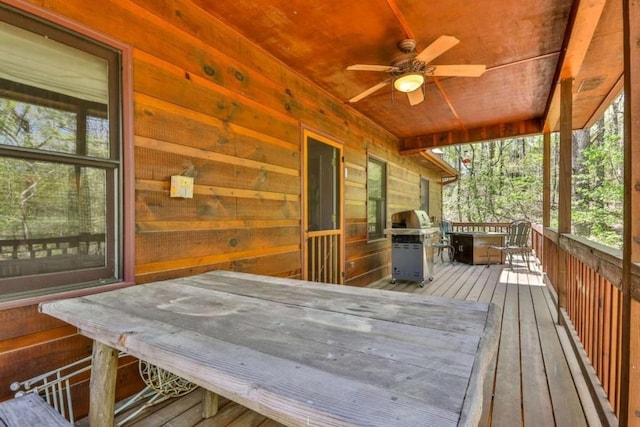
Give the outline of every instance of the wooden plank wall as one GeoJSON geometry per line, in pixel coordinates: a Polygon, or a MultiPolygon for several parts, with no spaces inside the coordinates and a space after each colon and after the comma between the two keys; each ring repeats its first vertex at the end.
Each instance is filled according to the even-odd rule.
{"type": "MultiPolygon", "coordinates": [[[[92,342],[84,337],[78,335],[75,328],[49,316],[39,313],[34,305],[6,310],[0,310],[0,401],[13,397],[10,385],[14,382],[23,381],[91,355],[92,349],[92,342]]],[[[119,399],[132,394],[141,388],[142,382],[138,374],[137,361],[132,358],[121,359],[117,388],[117,395],[119,399]]],[[[83,416],[88,413],[89,378],[85,375],[73,380],[72,395],[76,414],[83,416]]]]}
{"type": "MultiPolygon", "coordinates": [[[[388,240],[368,243],[366,229],[366,169],[368,153],[388,160],[389,213],[419,207],[419,174],[430,174],[397,154],[397,140],[346,106],[342,100],[334,99],[187,0],[30,0],[31,3],[118,39],[133,46],[136,207],[135,266],[137,283],[189,275],[213,269],[224,269],[286,277],[301,278],[301,129],[303,125],[343,143],[348,174],[345,184],[345,284],[363,286],[389,274],[390,246],[388,240]],[[170,199],[169,192],[170,175],[191,174],[195,177],[194,199],[170,199]]],[[[33,376],[91,353],[90,344],[67,326],[37,313],[36,306],[0,311],[0,400],[10,397],[9,383],[33,376]]],[[[119,380],[137,386],[134,362],[121,372],[119,380]]],[[[439,177],[432,176],[432,202],[440,199],[439,177]]],[[[440,218],[441,212],[429,213],[440,218]]]]}

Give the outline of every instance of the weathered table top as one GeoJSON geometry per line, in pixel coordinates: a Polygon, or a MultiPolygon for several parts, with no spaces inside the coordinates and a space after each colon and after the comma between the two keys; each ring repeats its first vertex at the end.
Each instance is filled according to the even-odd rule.
{"type": "Polygon", "coordinates": [[[157,365],[286,425],[344,426],[348,425],[391,426],[440,426],[475,425],[481,412],[483,377],[497,344],[499,310],[493,305],[412,294],[314,283],[239,273],[217,271],[194,276],[136,286],[95,295],[41,304],[41,311],[77,326],[83,335],[157,365]]]}

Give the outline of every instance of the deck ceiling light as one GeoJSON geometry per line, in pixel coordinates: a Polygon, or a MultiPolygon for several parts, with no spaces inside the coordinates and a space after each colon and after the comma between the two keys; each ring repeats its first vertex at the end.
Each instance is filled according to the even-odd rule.
{"type": "Polygon", "coordinates": [[[395,79],[393,84],[396,90],[406,93],[412,92],[418,89],[424,82],[424,75],[417,73],[408,73],[402,75],[396,79],[395,79]]]}

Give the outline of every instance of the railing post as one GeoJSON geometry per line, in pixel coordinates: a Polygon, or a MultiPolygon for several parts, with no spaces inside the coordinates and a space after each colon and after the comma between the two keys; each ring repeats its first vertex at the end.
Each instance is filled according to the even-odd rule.
{"type": "Polygon", "coordinates": [[[623,264],[622,287],[623,296],[622,307],[622,344],[620,411],[619,420],[621,426],[640,426],[640,366],[640,339],[638,328],[640,321],[640,302],[634,300],[633,295],[631,267],[633,262],[640,262],[640,223],[637,219],[640,215],[640,171],[637,166],[640,161],[640,98],[637,91],[640,86],[640,26],[640,3],[636,1],[623,1],[624,49],[624,165],[623,264]]]}
{"type": "Polygon", "coordinates": [[[542,209],[542,226],[539,247],[535,254],[540,261],[540,267],[543,275],[548,273],[548,267],[546,264],[545,246],[547,246],[544,236],[544,230],[550,226],[551,222],[551,133],[546,129],[543,135],[543,193],[542,200],[543,204],[542,209]]]}
{"type": "Polygon", "coordinates": [[[542,223],[543,229],[550,226],[551,195],[551,139],[550,132],[546,131],[543,134],[543,192],[542,223]]]}
{"type": "MultiPolygon", "coordinates": [[[[566,78],[561,80],[560,115],[559,172],[559,181],[558,238],[558,257],[557,261],[558,271],[558,281],[557,285],[558,299],[558,311],[566,307],[567,277],[567,263],[565,251],[562,247],[561,242],[562,235],[571,232],[572,169],[572,94],[573,78],[566,78]]],[[[558,320],[563,319],[559,311],[558,320]]]]}

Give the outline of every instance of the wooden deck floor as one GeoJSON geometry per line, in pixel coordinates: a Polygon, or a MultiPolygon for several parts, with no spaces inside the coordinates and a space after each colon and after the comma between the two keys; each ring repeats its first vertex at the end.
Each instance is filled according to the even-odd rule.
{"type": "Polygon", "coordinates": [[[501,265],[483,266],[472,266],[460,263],[436,265],[433,281],[422,288],[410,283],[397,283],[393,285],[387,280],[375,283],[370,286],[389,290],[419,293],[475,301],[492,302],[502,308],[502,322],[499,349],[490,367],[490,374],[485,383],[485,392],[481,426],[580,426],[600,424],[576,362],[571,356],[566,357],[562,345],[566,340],[566,333],[556,325],[557,313],[550,294],[537,271],[532,273],[523,265],[514,264],[514,271],[501,265]]]}
{"type": "MultiPolygon", "coordinates": [[[[434,267],[434,280],[421,289],[416,283],[399,281],[391,285],[389,278],[373,283],[370,287],[395,291],[419,293],[461,299],[495,303],[502,308],[502,322],[499,349],[490,367],[490,372],[486,381],[483,411],[481,426],[569,426],[600,425],[574,359],[565,357],[562,344],[568,345],[563,330],[556,325],[556,312],[549,292],[543,284],[539,273],[529,273],[524,265],[514,265],[514,272],[498,264],[492,266],[440,263],[434,267]]],[[[272,427],[281,425],[233,402],[222,399],[219,413],[210,419],[202,420],[200,410],[201,393],[197,391],[156,409],[147,416],[130,425],[139,427],[168,425],[189,427],[234,426],[249,426],[272,427]]]]}

